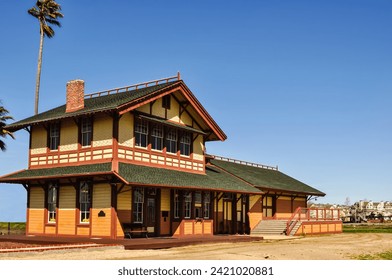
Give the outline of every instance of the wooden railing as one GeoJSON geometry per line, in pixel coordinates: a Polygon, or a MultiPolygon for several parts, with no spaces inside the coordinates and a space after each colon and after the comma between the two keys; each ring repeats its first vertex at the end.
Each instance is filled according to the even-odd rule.
{"type": "Polygon", "coordinates": [[[306,208],[298,207],[294,212],[291,217],[287,222],[286,231],[286,235],[290,235],[291,232],[300,221],[327,221],[340,220],[340,209],[313,208],[306,208]]]}
{"type": "Polygon", "coordinates": [[[215,159],[234,163],[239,164],[256,167],[260,168],[273,170],[277,171],[278,170],[278,166],[275,167],[261,164],[255,163],[239,160],[228,158],[219,156],[211,155],[207,155],[215,159]]]}
{"type": "Polygon", "coordinates": [[[93,93],[84,95],[84,99],[98,97],[108,95],[121,93],[148,87],[153,85],[157,85],[167,83],[174,81],[177,81],[181,79],[180,72],[178,72],[176,76],[169,77],[151,81],[141,83],[128,86],[124,87],[116,88],[108,90],[93,93]]]}

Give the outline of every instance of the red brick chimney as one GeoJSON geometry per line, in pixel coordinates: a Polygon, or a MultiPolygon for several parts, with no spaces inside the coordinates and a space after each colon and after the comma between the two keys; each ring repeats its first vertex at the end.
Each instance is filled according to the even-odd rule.
{"type": "Polygon", "coordinates": [[[66,112],[74,112],[84,108],[84,81],[82,80],[73,80],[66,83],[66,112]]]}

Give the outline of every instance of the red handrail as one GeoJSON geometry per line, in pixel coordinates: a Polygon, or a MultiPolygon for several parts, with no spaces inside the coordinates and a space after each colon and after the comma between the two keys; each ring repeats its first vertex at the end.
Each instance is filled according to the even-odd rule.
{"type": "Polygon", "coordinates": [[[340,209],[313,208],[306,208],[298,207],[293,213],[289,220],[287,221],[286,228],[286,235],[290,235],[290,234],[297,224],[300,221],[304,220],[308,221],[317,220],[315,221],[324,220],[322,221],[339,220],[340,218],[340,209]]]}

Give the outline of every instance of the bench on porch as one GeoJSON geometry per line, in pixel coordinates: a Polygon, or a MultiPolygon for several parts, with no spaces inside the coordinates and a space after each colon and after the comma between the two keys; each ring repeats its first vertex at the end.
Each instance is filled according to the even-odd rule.
{"type": "Polygon", "coordinates": [[[140,223],[123,223],[122,226],[123,226],[124,236],[125,238],[129,238],[130,239],[137,236],[142,237],[148,238],[148,231],[146,226],[144,226],[140,223]]]}

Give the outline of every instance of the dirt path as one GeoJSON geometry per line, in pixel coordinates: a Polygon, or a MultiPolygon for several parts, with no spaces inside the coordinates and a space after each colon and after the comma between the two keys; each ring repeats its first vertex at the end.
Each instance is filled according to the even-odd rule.
{"type": "Polygon", "coordinates": [[[17,260],[28,259],[26,260],[39,259],[64,260],[102,260],[106,259],[119,260],[125,259],[146,260],[157,260],[162,259],[173,260],[177,259],[188,260],[244,260],[251,259],[255,260],[260,259],[283,260],[347,260],[361,254],[374,254],[390,250],[392,250],[392,234],[374,233],[367,233],[365,234],[344,234],[310,237],[286,240],[268,240],[257,242],[210,244],[158,250],[125,250],[121,247],[110,247],[64,250],[22,253],[6,253],[0,254],[0,259],[17,260]]]}

